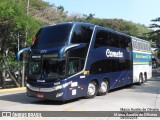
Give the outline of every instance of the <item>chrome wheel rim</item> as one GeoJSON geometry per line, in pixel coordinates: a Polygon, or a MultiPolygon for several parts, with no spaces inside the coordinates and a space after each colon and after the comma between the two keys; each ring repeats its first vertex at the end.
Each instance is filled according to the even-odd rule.
{"type": "Polygon", "coordinates": [[[139,81],[141,84],[142,82],[142,76],[140,76],[139,81]]]}
{"type": "Polygon", "coordinates": [[[103,81],[101,84],[100,92],[104,92],[103,93],[107,91],[108,87],[106,82],[103,81]]]}
{"type": "Polygon", "coordinates": [[[88,87],[88,95],[90,96],[94,95],[96,90],[96,86],[92,83],[90,83],[88,87]]]}

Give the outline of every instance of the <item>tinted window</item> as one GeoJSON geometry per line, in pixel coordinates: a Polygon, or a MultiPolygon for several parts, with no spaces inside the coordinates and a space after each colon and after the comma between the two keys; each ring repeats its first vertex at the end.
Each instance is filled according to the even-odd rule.
{"type": "Polygon", "coordinates": [[[118,43],[119,43],[119,47],[122,48],[126,49],[126,46],[127,48],[125,41],[126,43],[125,38],[124,36],[119,36],[118,43]]]}
{"type": "Polygon", "coordinates": [[[95,43],[94,47],[96,48],[105,46],[109,46],[110,44],[108,38],[108,32],[103,30],[97,30],[97,35],[96,36],[95,43]]]}
{"type": "Polygon", "coordinates": [[[106,60],[102,60],[95,62],[91,64],[90,73],[93,74],[107,73],[112,72],[116,72],[128,70],[132,70],[133,69],[132,65],[132,61],[130,60],[126,60],[118,59],[116,60],[112,59],[108,59],[106,60]]]}
{"type": "Polygon", "coordinates": [[[65,45],[68,41],[69,36],[72,26],[72,24],[63,24],[59,25],[45,27],[40,29],[35,38],[34,37],[35,41],[34,44],[32,46],[33,49],[45,49],[55,47],[61,46],[65,45]]]}
{"type": "Polygon", "coordinates": [[[120,38],[117,34],[113,33],[109,33],[109,39],[111,48],[112,47],[119,47],[119,38],[120,38]]]}
{"type": "Polygon", "coordinates": [[[116,47],[126,49],[129,47],[131,47],[131,38],[120,34],[113,33],[109,33],[109,39],[111,48],[112,47],[116,47]]]}
{"type": "Polygon", "coordinates": [[[128,48],[132,49],[132,42],[130,37],[124,37],[124,48],[128,48]]]}
{"type": "Polygon", "coordinates": [[[106,30],[97,30],[97,32],[95,42],[94,48],[102,47],[107,46],[115,47],[120,48],[127,49],[125,48],[132,46],[130,45],[131,43],[131,38],[120,34],[115,32],[111,32],[106,30]]]}
{"type": "MultiPolygon", "coordinates": [[[[90,45],[85,45],[85,46],[81,48],[77,48],[71,49],[67,52],[67,57],[68,55],[69,60],[78,60],[79,61],[78,68],[79,69],[78,72],[82,70],[84,67],[87,53],[88,49],[88,46],[90,45]]],[[[72,65],[73,65],[76,65],[73,63],[68,63],[71,64],[71,66],[69,66],[69,70],[71,70],[71,72],[69,72],[69,76],[70,75],[73,73],[71,69],[72,65]]],[[[75,69],[74,71],[76,71],[75,69]]]]}
{"type": "Polygon", "coordinates": [[[92,37],[93,27],[91,26],[86,26],[79,25],[75,26],[73,33],[72,39],[71,42],[74,43],[90,43],[91,37],[92,37]]]}
{"type": "Polygon", "coordinates": [[[71,57],[75,57],[86,58],[87,52],[88,50],[88,46],[86,46],[86,47],[74,49],[72,49],[69,51],[68,52],[68,56],[71,57]]]}
{"type": "Polygon", "coordinates": [[[79,59],[77,58],[69,58],[68,61],[68,69],[69,67],[68,72],[69,76],[77,73],[78,71],[79,73],[79,59]]]}
{"type": "Polygon", "coordinates": [[[70,76],[79,72],[84,68],[85,59],[78,58],[74,58],[70,57],[68,59],[68,75],[70,76]]]}

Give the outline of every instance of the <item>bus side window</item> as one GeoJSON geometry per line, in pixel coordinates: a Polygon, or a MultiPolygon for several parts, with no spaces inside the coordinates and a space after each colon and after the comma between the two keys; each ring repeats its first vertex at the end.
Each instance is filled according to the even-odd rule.
{"type": "Polygon", "coordinates": [[[124,37],[120,35],[119,38],[119,47],[124,49],[125,48],[124,39],[123,40],[124,37]]]}
{"type": "Polygon", "coordinates": [[[110,42],[109,44],[108,36],[108,32],[103,30],[97,30],[96,38],[95,41],[94,48],[104,47],[105,46],[109,46],[110,42]]]}
{"type": "Polygon", "coordinates": [[[79,59],[77,58],[69,58],[69,75],[72,75],[77,73],[78,71],[79,73],[79,59]]]}
{"type": "Polygon", "coordinates": [[[124,37],[125,47],[125,49],[131,48],[132,44],[131,46],[131,38],[127,37],[124,37]]]}
{"type": "Polygon", "coordinates": [[[86,26],[78,25],[76,26],[75,27],[73,33],[72,39],[71,42],[74,43],[85,43],[89,44],[90,42],[93,30],[93,27],[89,26],[86,26]]]}
{"type": "Polygon", "coordinates": [[[117,35],[114,33],[109,33],[109,39],[111,48],[112,47],[119,47],[118,35],[117,35]]]}

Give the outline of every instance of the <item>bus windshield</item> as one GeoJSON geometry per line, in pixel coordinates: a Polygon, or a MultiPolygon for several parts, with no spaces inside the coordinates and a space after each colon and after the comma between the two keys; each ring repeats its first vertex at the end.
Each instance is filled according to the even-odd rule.
{"type": "Polygon", "coordinates": [[[65,63],[65,59],[61,60],[54,58],[48,57],[44,57],[41,59],[31,59],[29,63],[29,75],[32,76],[36,76],[40,77],[42,75],[47,79],[54,79],[63,78],[65,75],[66,71],[65,67],[66,69],[65,65],[66,61],[65,63]]]}
{"type": "Polygon", "coordinates": [[[61,25],[49,26],[45,27],[40,29],[36,35],[34,39],[34,42],[32,46],[30,47],[33,49],[45,49],[57,47],[63,46],[67,44],[69,39],[70,32],[72,28],[73,25],[71,24],[59,24],[61,25]]]}

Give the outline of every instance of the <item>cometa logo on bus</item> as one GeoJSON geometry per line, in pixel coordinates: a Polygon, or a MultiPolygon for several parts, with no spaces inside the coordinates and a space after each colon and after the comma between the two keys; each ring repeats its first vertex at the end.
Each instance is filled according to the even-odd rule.
{"type": "Polygon", "coordinates": [[[106,52],[106,56],[109,57],[115,57],[122,58],[123,57],[123,53],[120,51],[116,52],[114,51],[110,51],[110,49],[107,49],[106,52]]]}

